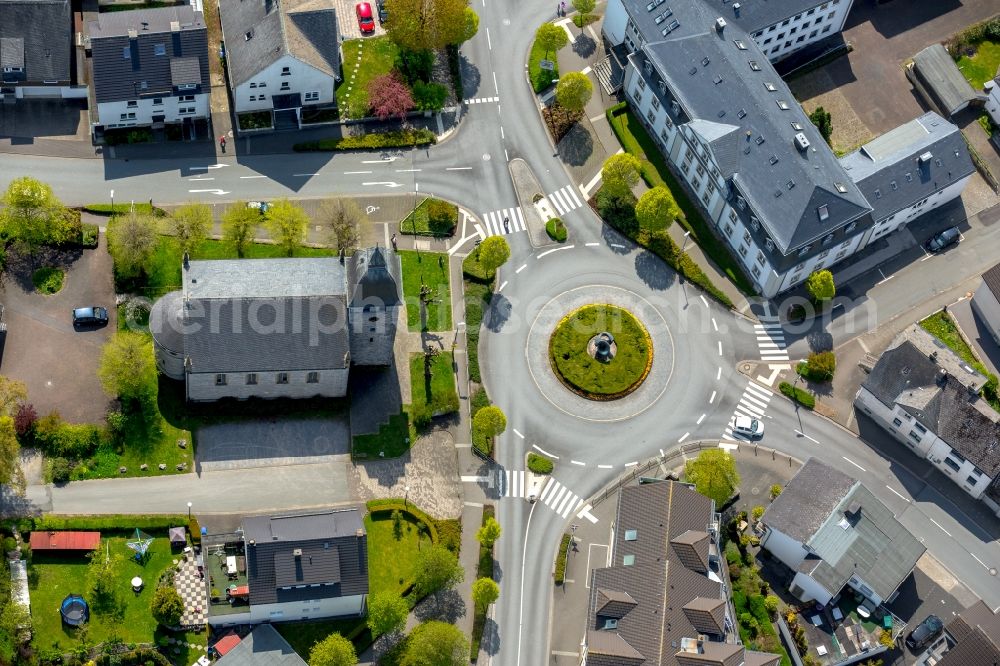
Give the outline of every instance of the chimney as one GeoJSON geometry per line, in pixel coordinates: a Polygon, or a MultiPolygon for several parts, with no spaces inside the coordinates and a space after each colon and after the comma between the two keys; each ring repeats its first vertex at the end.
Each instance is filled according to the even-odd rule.
{"type": "Polygon", "coordinates": [[[127,32],[128,36],[130,40],[136,40],[138,35],[137,29],[133,28],[129,28],[127,32]]]}
{"type": "Polygon", "coordinates": [[[180,23],[177,21],[171,21],[170,24],[170,28],[171,32],[179,32],[180,30],[180,23]]]}
{"type": "Polygon", "coordinates": [[[300,559],[302,556],[302,552],[301,548],[297,548],[293,549],[293,555],[296,559],[300,559]]]}
{"type": "Polygon", "coordinates": [[[929,357],[932,362],[937,363],[938,357],[938,351],[934,350],[936,351],[932,351],[929,357]]]}
{"type": "Polygon", "coordinates": [[[189,267],[190,259],[188,251],[183,254],[183,267],[186,271],[189,267]]]}
{"type": "Polygon", "coordinates": [[[718,17],[715,21],[715,27],[717,32],[722,33],[724,30],[727,24],[723,17],[718,17]]]}

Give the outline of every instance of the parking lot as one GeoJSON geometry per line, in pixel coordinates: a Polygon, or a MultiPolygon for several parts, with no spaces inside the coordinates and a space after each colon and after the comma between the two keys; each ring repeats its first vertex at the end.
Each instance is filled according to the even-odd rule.
{"type": "Polygon", "coordinates": [[[386,31],[378,18],[378,12],[375,0],[333,0],[338,22],[338,27],[343,39],[351,39],[383,35],[386,31]],[[361,1],[366,1],[370,3],[375,25],[375,31],[373,35],[362,35],[359,25],[355,7],[361,1]]]}
{"type": "Polygon", "coordinates": [[[9,138],[13,141],[37,138],[75,140],[84,140],[89,137],[88,116],[85,100],[20,100],[13,104],[0,104],[0,137],[9,138]]]}
{"type": "Polygon", "coordinates": [[[102,233],[98,249],[54,252],[44,248],[39,250],[34,260],[35,267],[55,264],[66,271],[63,289],[50,297],[34,292],[31,283],[32,263],[30,259],[8,256],[8,268],[0,288],[0,301],[4,306],[4,320],[7,325],[6,341],[0,361],[0,374],[23,381],[27,384],[29,400],[41,416],[57,409],[63,418],[72,422],[102,422],[109,400],[96,376],[102,347],[116,329],[117,323],[110,256],[107,251],[105,237],[102,233]],[[74,308],[101,304],[109,310],[110,322],[106,327],[74,330],[70,314],[74,308]]]}

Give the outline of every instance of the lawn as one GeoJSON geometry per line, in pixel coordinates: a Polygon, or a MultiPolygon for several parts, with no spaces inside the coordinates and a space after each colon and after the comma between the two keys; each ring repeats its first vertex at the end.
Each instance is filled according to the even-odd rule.
{"type": "Polygon", "coordinates": [[[193,440],[191,432],[171,424],[157,412],[153,416],[158,422],[151,425],[146,423],[141,411],[127,412],[121,447],[117,447],[111,442],[102,443],[93,457],[84,461],[73,470],[72,480],[121,477],[153,476],[177,473],[176,464],[186,463],[188,472],[193,469],[193,440]],[[181,448],[177,442],[182,439],[187,442],[187,448],[181,448]],[[148,471],[141,471],[140,466],[144,463],[148,465],[148,471]],[[123,474],[119,472],[119,467],[127,467],[127,472],[123,474]],[[163,471],[159,470],[159,463],[167,465],[163,471]]]}
{"type": "Polygon", "coordinates": [[[528,65],[529,69],[529,77],[535,92],[539,93],[543,91],[551,85],[552,81],[559,78],[558,65],[555,53],[546,53],[544,48],[536,41],[534,41],[530,52],[528,65]],[[547,59],[552,61],[555,67],[553,71],[542,70],[540,66],[540,60],[547,59]]]}
{"type": "Polygon", "coordinates": [[[54,294],[60,291],[63,287],[64,273],[61,269],[52,267],[42,267],[33,272],[32,277],[32,281],[33,285],[38,292],[48,295],[54,294]]]}
{"type": "Polygon", "coordinates": [[[752,629],[742,622],[737,623],[742,641],[749,649],[773,653],[781,655],[781,666],[791,666],[791,660],[764,606],[764,598],[761,594],[761,580],[757,567],[753,566],[753,557],[748,554],[749,562],[742,558],[740,552],[733,542],[729,542],[725,548],[727,559],[730,563],[730,570],[733,587],[732,598],[737,618],[741,618],[748,613],[753,617],[757,628],[752,629]]]}
{"type": "Polygon", "coordinates": [[[367,627],[365,618],[352,618],[336,620],[325,620],[309,622],[279,623],[272,624],[278,632],[304,660],[308,660],[310,652],[313,646],[335,632],[347,636],[357,633],[353,642],[358,653],[370,646],[372,642],[371,634],[367,627]]]}
{"type": "Polygon", "coordinates": [[[357,458],[391,458],[400,456],[408,450],[418,434],[410,418],[410,409],[408,405],[404,405],[400,413],[390,417],[388,422],[382,425],[378,433],[353,436],[352,455],[357,458]]]}
{"type": "Polygon", "coordinates": [[[403,513],[403,528],[400,541],[395,538],[391,513],[385,510],[374,517],[369,513],[364,519],[368,542],[369,570],[369,596],[384,591],[403,593],[412,583],[415,575],[419,548],[430,547],[431,539],[426,532],[421,536],[418,530],[418,522],[410,515],[403,513]]]}
{"type": "Polygon", "coordinates": [[[428,197],[423,200],[400,224],[400,230],[402,234],[433,236],[450,236],[454,234],[458,218],[458,207],[450,202],[428,197]]]}
{"type": "Polygon", "coordinates": [[[378,37],[346,40],[342,44],[344,79],[336,88],[335,96],[339,103],[342,116],[353,118],[365,117],[368,113],[368,100],[367,87],[371,80],[389,72],[394,68],[398,50],[397,45],[386,35],[378,37]]]}
{"type": "Polygon", "coordinates": [[[412,251],[399,251],[401,259],[404,297],[407,305],[407,319],[409,331],[449,331],[452,327],[449,280],[449,263],[447,254],[412,251]],[[426,305],[426,317],[421,317],[420,288],[425,284],[431,288],[433,300],[426,305]]]}
{"type": "Polygon", "coordinates": [[[985,40],[976,44],[976,53],[970,57],[964,55],[956,62],[965,77],[976,91],[982,91],[984,84],[994,78],[1000,66],[1000,42],[985,40]]]}
{"type": "Polygon", "coordinates": [[[643,178],[650,187],[665,186],[671,191],[684,214],[680,222],[685,229],[691,232],[691,238],[730,279],[741,292],[748,295],[755,294],[754,289],[733,254],[714,234],[698,208],[691,202],[681,184],[674,178],[655,143],[635,116],[626,108],[616,112],[608,112],[608,118],[617,137],[625,150],[641,160],[643,178]]]}
{"type": "Polygon", "coordinates": [[[410,364],[412,403],[411,411],[416,424],[427,423],[433,416],[457,412],[459,404],[453,367],[453,357],[451,352],[440,352],[431,360],[430,377],[427,377],[425,369],[425,355],[421,353],[410,354],[410,364]]]}
{"type": "MultiPolygon", "coordinates": [[[[181,270],[182,254],[175,238],[165,235],[160,237],[153,257],[150,263],[147,279],[144,284],[130,284],[126,281],[116,279],[116,291],[139,293],[153,299],[181,287],[181,270]]],[[[191,252],[191,258],[197,260],[236,259],[238,255],[235,248],[231,243],[215,240],[206,240],[191,252]]],[[[245,250],[244,258],[278,258],[287,256],[284,250],[277,245],[265,243],[251,243],[245,250]]],[[[336,251],[329,248],[318,248],[300,247],[295,252],[295,257],[309,257],[336,256],[336,251]]]]}
{"type": "Polygon", "coordinates": [[[920,326],[943,342],[963,359],[985,375],[988,371],[976,359],[971,349],[960,334],[956,322],[946,311],[940,311],[920,321],[920,326]]]}
{"type": "MultiPolygon", "coordinates": [[[[91,643],[100,643],[112,637],[119,637],[126,643],[147,643],[155,641],[157,626],[148,609],[160,574],[171,565],[175,557],[164,534],[156,532],[147,563],[141,565],[132,560],[124,536],[102,539],[102,547],[127,558],[118,576],[118,593],[123,605],[122,617],[97,613],[92,607],[87,639],[91,643]],[[133,593],[130,583],[133,576],[141,576],[146,585],[140,594],[133,593]]],[[[42,650],[57,646],[63,651],[68,651],[78,645],[77,631],[63,627],[58,609],[66,595],[72,593],[81,594],[89,600],[89,593],[85,584],[88,562],[87,558],[56,558],[35,554],[28,570],[35,649],[42,650]]],[[[205,645],[205,634],[184,634],[184,641],[205,645]]],[[[197,656],[184,661],[185,666],[195,660],[197,656]]]]}

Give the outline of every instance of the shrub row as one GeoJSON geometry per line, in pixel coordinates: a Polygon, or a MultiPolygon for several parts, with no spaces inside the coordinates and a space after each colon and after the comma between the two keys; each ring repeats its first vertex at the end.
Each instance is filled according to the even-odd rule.
{"type": "Polygon", "coordinates": [[[555,566],[554,580],[556,585],[562,585],[565,580],[565,574],[567,554],[571,539],[570,534],[563,534],[557,555],[555,566]]]}
{"type": "Polygon", "coordinates": [[[781,382],[779,386],[780,392],[799,404],[809,409],[814,409],[815,405],[815,397],[807,391],[797,387],[787,382],[781,382]]]}
{"type": "Polygon", "coordinates": [[[463,83],[461,73],[461,63],[458,45],[448,45],[446,48],[451,79],[452,87],[455,95],[455,99],[460,100],[464,99],[463,83]]]}
{"type": "MultiPolygon", "coordinates": [[[[478,347],[484,314],[487,310],[492,296],[491,285],[466,279],[463,286],[464,290],[466,328],[467,342],[467,356],[469,379],[474,382],[481,383],[482,379],[478,356],[478,347]]],[[[487,404],[480,404],[477,408],[474,395],[473,409],[477,410],[483,406],[488,406],[489,402],[488,396],[483,398],[487,404]]]]}
{"type": "Polygon", "coordinates": [[[151,214],[158,217],[163,217],[167,216],[166,211],[160,208],[144,202],[134,203],[115,203],[113,209],[111,203],[94,203],[83,206],[82,210],[93,214],[102,215],[124,214],[133,210],[137,213],[147,215],[151,214]]]}
{"type": "Polygon", "coordinates": [[[116,532],[133,530],[137,528],[146,531],[166,530],[171,527],[187,525],[189,520],[185,514],[146,515],[66,515],[46,514],[38,517],[18,519],[17,523],[18,529],[23,532],[38,531],[82,530],[95,530],[116,532]]]}
{"type": "Polygon", "coordinates": [[[418,128],[377,133],[370,133],[318,140],[314,141],[297,143],[293,145],[293,150],[301,152],[392,148],[430,145],[436,143],[436,135],[426,128],[418,128]]]}
{"type": "Polygon", "coordinates": [[[395,498],[383,499],[370,500],[366,505],[369,512],[373,514],[380,513],[390,513],[395,510],[408,514],[417,520],[423,523],[427,527],[432,543],[438,543],[440,538],[437,528],[436,521],[423,511],[414,505],[401,499],[395,498]]]}
{"type": "MultiPolygon", "coordinates": [[[[474,662],[477,660],[483,632],[485,627],[486,613],[486,608],[479,608],[477,603],[474,611],[473,626],[470,647],[470,660],[474,662]]],[[[487,548],[480,544],[477,571],[477,578],[493,578],[493,569],[494,561],[492,548],[487,548]]],[[[485,525],[489,518],[495,518],[495,507],[491,503],[483,506],[481,525],[485,525]]]]}
{"type": "Polygon", "coordinates": [[[476,413],[481,409],[492,404],[484,387],[480,386],[472,395],[470,403],[470,415],[473,419],[476,413]]]}

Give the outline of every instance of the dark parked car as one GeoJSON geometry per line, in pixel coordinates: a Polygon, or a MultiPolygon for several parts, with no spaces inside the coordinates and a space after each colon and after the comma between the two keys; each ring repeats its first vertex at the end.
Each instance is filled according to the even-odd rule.
{"type": "Polygon", "coordinates": [[[376,0],[376,9],[378,14],[379,24],[384,25],[388,18],[388,12],[386,7],[385,0],[376,0]]]}
{"type": "Polygon", "coordinates": [[[951,227],[940,232],[931,238],[926,245],[926,249],[931,252],[937,252],[959,241],[960,239],[960,230],[956,227],[951,227]]]}
{"type": "Polygon", "coordinates": [[[922,649],[941,634],[943,630],[943,622],[937,616],[932,614],[926,618],[912,630],[905,640],[907,646],[914,650],[922,649]]]}
{"type": "Polygon", "coordinates": [[[356,14],[360,30],[362,34],[371,34],[375,32],[375,26],[371,6],[368,2],[361,2],[356,5],[356,14]]]}
{"type": "Polygon", "coordinates": [[[108,322],[108,313],[105,308],[97,306],[81,308],[73,310],[73,323],[75,327],[96,326],[106,325],[108,322]]]}

